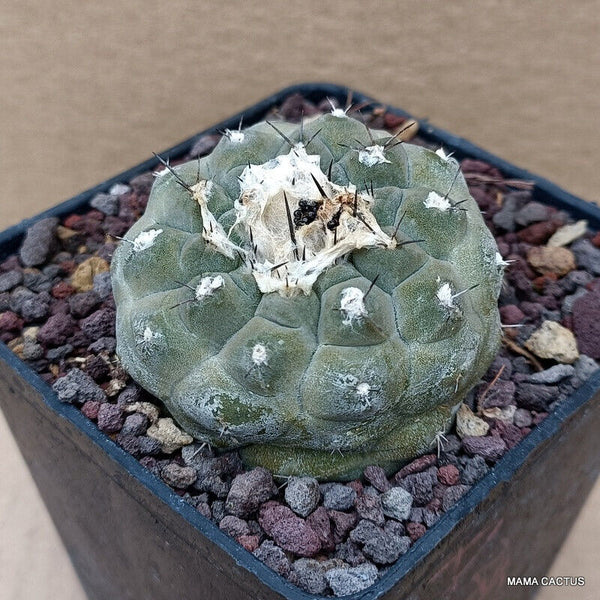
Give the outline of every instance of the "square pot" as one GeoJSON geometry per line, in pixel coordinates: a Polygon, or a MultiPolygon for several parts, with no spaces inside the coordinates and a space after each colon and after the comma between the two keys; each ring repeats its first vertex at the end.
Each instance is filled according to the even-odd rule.
{"type": "MultiPolygon", "coordinates": [[[[61,403],[51,388],[4,345],[0,343],[0,404],[90,599],[135,599],[208,598],[212,600],[257,598],[263,600],[317,598],[288,583],[236,543],[104,434],[74,406],[61,403]]],[[[597,433],[600,429],[600,371],[596,373],[507,454],[370,588],[347,598],[363,599],[501,599],[507,597],[507,578],[545,573],[600,471],[597,433]]],[[[419,133],[425,140],[440,144],[459,158],[478,158],[501,170],[506,177],[534,181],[533,198],[588,220],[591,227],[600,228],[600,209],[569,194],[548,182],[516,167],[455,136],[423,122],[419,133]]],[[[26,230],[38,219],[64,215],[89,209],[90,198],[155,167],[159,161],[152,159],[0,234],[0,259],[17,252],[26,230]]],[[[316,102],[328,97],[344,102],[351,89],[327,84],[303,84],[282,90],[243,112],[245,126],[261,120],[268,110],[296,91],[316,102]]],[[[189,151],[198,135],[161,154],[175,159],[189,151]]],[[[199,135],[238,126],[241,112],[199,135]]],[[[510,598],[529,598],[535,587],[510,587],[510,598]]],[[[368,102],[372,99],[352,90],[354,102],[368,102]]],[[[390,108],[390,112],[408,117],[402,110],[390,108]]]]}

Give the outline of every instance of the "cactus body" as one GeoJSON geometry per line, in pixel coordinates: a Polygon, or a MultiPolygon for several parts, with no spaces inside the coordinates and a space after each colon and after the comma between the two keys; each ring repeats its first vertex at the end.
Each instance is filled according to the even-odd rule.
{"type": "Polygon", "coordinates": [[[367,130],[364,125],[337,110],[303,125],[260,123],[240,132],[228,132],[209,156],[162,172],[155,181],[145,214],[128,233],[112,259],[112,279],[117,308],[117,350],[123,364],[133,378],[165,403],[177,421],[194,437],[220,448],[240,448],[244,460],[283,474],[308,474],[323,478],[355,478],[366,465],[377,463],[389,469],[431,447],[437,435],[447,430],[456,407],[489,366],[498,349],[500,331],[497,300],[503,270],[496,246],[454,160],[414,144],[398,143],[387,133],[367,130]]]}

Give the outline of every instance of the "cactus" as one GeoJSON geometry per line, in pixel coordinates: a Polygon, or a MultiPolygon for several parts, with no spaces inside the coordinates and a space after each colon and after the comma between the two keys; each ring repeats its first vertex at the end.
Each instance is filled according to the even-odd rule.
{"type": "Polygon", "coordinates": [[[403,142],[385,132],[371,130],[339,109],[299,125],[263,122],[243,130],[227,131],[209,156],[158,172],[145,213],[127,234],[113,257],[112,278],[117,310],[117,351],[125,368],[138,383],[163,401],[179,424],[195,438],[219,448],[239,448],[246,465],[261,465],[279,474],[309,474],[323,479],[356,477],[367,464],[379,464],[389,470],[431,447],[448,428],[460,402],[485,371],[499,348],[500,327],[497,303],[504,263],[459,170],[458,162],[443,153],[403,142]]]}

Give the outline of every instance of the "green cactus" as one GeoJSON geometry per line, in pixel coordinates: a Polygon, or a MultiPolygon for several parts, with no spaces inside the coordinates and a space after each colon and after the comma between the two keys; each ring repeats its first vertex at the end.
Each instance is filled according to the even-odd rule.
{"type": "Polygon", "coordinates": [[[219,448],[239,448],[246,464],[264,466],[279,474],[310,474],[323,479],[356,477],[367,464],[379,464],[389,470],[433,446],[438,435],[447,431],[459,402],[484,373],[498,350],[500,330],[497,302],[504,264],[454,159],[422,147],[401,142],[384,131],[373,131],[338,109],[300,125],[262,122],[243,131],[228,131],[209,156],[158,173],[145,213],[128,233],[112,259],[112,279],[117,308],[117,350],[124,367],[138,383],[162,400],[182,427],[196,438],[219,448]]]}

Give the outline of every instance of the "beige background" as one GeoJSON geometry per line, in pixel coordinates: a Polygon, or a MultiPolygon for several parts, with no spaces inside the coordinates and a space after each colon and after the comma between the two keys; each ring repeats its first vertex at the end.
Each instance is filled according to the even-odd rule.
{"type": "MultiPolygon", "coordinates": [[[[574,1],[376,2],[310,0],[303,2],[193,2],[148,0],[85,2],[78,0],[0,0],[0,229],[37,213],[175,143],[291,83],[320,80],[346,84],[423,117],[555,182],[590,201],[599,201],[600,173],[596,156],[600,131],[600,1],[574,1]]],[[[0,600],[82,600],[83,593],[4,421],[0,423],[0,600]]],[[[579,589],[547,588],[538,599],[600,599],[600,489],[598,485],[551,571],[554,575],[585,575],[588,585],[579,589]]]]}

